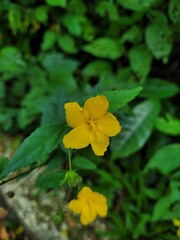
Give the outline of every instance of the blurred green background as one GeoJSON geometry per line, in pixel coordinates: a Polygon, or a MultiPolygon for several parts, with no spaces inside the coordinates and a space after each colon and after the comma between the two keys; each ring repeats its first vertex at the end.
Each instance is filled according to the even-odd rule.
{"type": "MultiPolygon", "coordinates": [[[[140,86],[144,88],[135,99],[115,114],[122,124],[122,132],[112,140],[109,153],[102,159],[98,159],[88,150],[79,154],[96,164],[98,168],[88,168],[81,162],[82,173],[92,186],[96,186],[97,190],[108,194],[110,213],[107,222],[108,230],[97,234],[110,236],[110,239],[159,239],[173,240],[177,239],[176,230],[172,223],[172,219],[180,217],[180,169],[180,146],[179,142],[180,128],[180,115],[178,98],[180,78],[180,0],[165,1],[161,0],[96,0],[92,1],[72,0],[19,0],[15,1],[5,0],[0,0],[0,125],[1,131],[14,136],[20,133],[24,138],[41,125],[54,122],[65,123],[65,118],[63,105],[67,101],[82,99],[109,90],[121,90],[132,89],[140,86]],[[93,174],[98,176],[97,181],[93,179],[93,174]]],[[[37,185],[43,188],[52,187],[54,177],[50,176],[50,181],[41,177],[37,185]],[[46,185],[43,181],[47,181],[50,185],[46,185]]],[[[18,167],[10,168],[15,170],[23,166],[21,162],[18,167]]],[[[57,156],[53,167],[57,167],[57,156]]],[[[64,158],[64,148],[61,148],[62,154],[64,158]]]]}

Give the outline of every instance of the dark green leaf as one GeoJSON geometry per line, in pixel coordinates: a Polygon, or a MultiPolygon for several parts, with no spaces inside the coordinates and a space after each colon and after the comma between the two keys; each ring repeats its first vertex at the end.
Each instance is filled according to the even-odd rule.
{"type": "Polygon", "coordinates": [[[40,188],[47,189],[54,189],[59,190],[61,188],[62,184],[61,185],[63,178],[64,180],[65,172],[55,171],[51,171],[53,172],[49,172],[45,174],[41,174],[38,178],[36,182],[36,186],[40,188]]]}
{"type": "Polygon", "coordinates": [[[140,80],[142,81],[146,80],[146,78],[148,75],[151,69],[151,65],[153,58],[151,52],[143,45],[139,45],[141,46],[132,47],[129,53],[129,57],[130,63],[132,69],[140,80]]]}
{"type": "Polygon", "coordinates": [[[129,156],[133,153],[142,148],[148,139],[152,131],[159,113],[160,109],[160,103],[157,101],[152,101],[148,100],[150,101],[145,101],[137,105],[133,110],[133,115],[125,118],[124,120],[120,121],[122,126],[122,131],[118,134],[120,135],[116,136],[114,140],[112,139],[111,149],[112,151],[112,158],[114,159],[120,157],[125,157],[129,156]]]}
{"type": "Polygon", "coordinates": [[[15,171],[25,167],[33,163],[41,164],[45,162],[47,159],[50,153],[54,151],[60,143],[59,141],[60,141],[61,134],[63,130],[64,125],[56,124],[51,124],[47,125],[44,125],[35,130],[28,138],[26,138],[9,163],[2,173],[0,177],[4,177],[11,172],[15,172],[15,171]]]}
{"type": "Polygon", "coordinates": [[[48,53],[47,55],[43,55],[41,61],[44,68],[48,71],[51,82],[51,84],[49,84],[49,90],[54,91],[63,86],[63,87],[66,91],[71,93],[77,90],[77,86],[76,81],[73,75],[73,73],[77,67],[78,65],[77,61],[76,61],[72,59],[64,59],[62,55],[57,53],[48,53]]]}
{"type": "Polygon", "coordinates": [[[96,165],[88,159],[84,157],[78,156],[73,160],[73,165],[76,167],[83,169],[89,170],[93,170],[96,169],[96,165]]]}
{"type": "Polygon", "coordinates": [[[111,71],[111,67],[109,63],[106,61],[100,60],[96,60],[92,62],[91,61],[88,65],[87,64],[83,70],[84,75],[87,76],[101,76],[106,73],[111,71]]]}
{"type": "Polygon", "coordinates": [[[179,87],[175,84],[171,82],[165,81],[167,80],[153,78],[149,78],[145,83],[142,90],[139,95],[141,97],[153,98],[160,99],[169,98],[175,96],[179,91],[179,87]]]}
{"type": "Polygon", "coordinates": [[[162,59],[164,63],[167,63],[168,62],[168,58],[172,49],[172,34],[171,29],[168,25],[163,22],[165,21],[155,21],[152,23],[146,28],[145,34],[145,38],[146,44],[149,49],[152,53],[155,58],[158,59],[162,59]]]}
{"type": "Polygon", "coordinates": [[[125,8],[136,11],[140,11],[149,10],[147,9],[153,5],[153,4],[157,2],[157,0],[148,0],[144,1],[140,0],[129,0],[123,1],[125,0],[118,0],[119,4],[123,6],[125,8]]]}
{"type": "Polygon", "coordinates": [[[141,87],[137,87],[137,88],[125,90],[119,90],[103,92],[102,94],[106,96],[108,98],[109,104],[109,110],[110,112],[114,112],[126,105],[126,104],[134,99],[139,93],[142,89],[141,87]]]}
{"type": "Polygon", "coordinates": [[[169,12],[169,16],[171,20],[175,23],[180,23],[180,1],[178,0],[171,0],[169,4],[169,10],[168,8],[169,12]]]}
{"type": "Polygon", "coordinates": [[[64,7],[65,8],[67,4],[67,0],[46,0],[46,3],[50,6],[55,6],[64,7]]]}

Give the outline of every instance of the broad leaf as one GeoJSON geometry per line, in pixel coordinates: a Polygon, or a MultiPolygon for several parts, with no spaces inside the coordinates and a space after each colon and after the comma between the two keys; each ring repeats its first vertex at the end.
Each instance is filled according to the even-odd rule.
{"type": "Polygon", "coordinates": [[[3,77],[6,79],[9,78],[13,77],[18,76],[23,72],[26,66],[26,64],[22,59],[21,54],[18,50],[17,48],[11,46],[7,46],[3,48],[2,48],[0,52],[0,73],[4,73],[3,77]]]}
{"type": "Polygon", "coordinates": [[[57,36],[56,32],[52,31],[46,31],[43,36],[43,40],[41,45],[41,49],[45,51],[51,50],[53,47],[56,41],[57,37],[57,36]]]}
{"type": "Polygon", "coordinates": [[[73,164],[74,166],[79,168],[88,170],[92,170],[96,169],[96,166],[93,162],[86,158],[84,157],[78,156],[74,159],[73,164]]]}
{"type": "Polygon", "coordinates": [[[46,3],[51,6],[55,6],[64,7],[65,8],[67,4],[67,0],[46,0],[46,3]]]}
{"type": "Polygon", "coordinates": [[[146,78],[148,75],[151,69],[151,65],[152,61],[153,58],[151,53],[144,45],[140,45],[141,46],[132,47],[129,53],[129,57],[130,63],[132,69],[140,80],[142,81],[146,80],[146,78]]]}
{"type": "Polygon", "coordinates": [[[51,79],[51,84],[49,84],[49,89],[53,91],[63,86],[65,90],[72,93],[72,92],[77,90],[77,86],[76,81],[73,75],[73,73],[77,67],[78,65],[77,61],[76,61],[72,59],[64,59],[62,55],[57,53],[52,53],[54,52],[41,56],[42,59],[41,60],[43,66],[47,71],[49,75],[50,81],[51,79]]]}
{"type": "Polygon", "coordinates": [[[66,172],[58,171],[53,171],[49,172],[45,174],[40,175],[38,178],[36,182],[36,186],[40,188],[47,189],[55,189],[57,190],[61,188],[62,184],[62,180],[64,179],[65,173],[66,172]]]}
{"type": "Polygon", "coordinates": [[[100,60],[97,60],[93,61],[86,65],[84,69],[83,70],[83,74],[86,76],[101,76],[106,73],[111,72],[111,68],[110,64],[106,61],[100,60]]]}
{"type": "Polygon", "coordinates": [[[75,45],[75,43],[74,39],[71,35],[65,34],[67,35],[63,35],[59,37],[58,42],[59,47],[63,49],[65,53],[66,52],[72,54],[76,53],[78,50],[75,45]]]}
{"type": "Polygon", "coordinates": [[[122,130],[116,138],[112,140],[111,148],[112,152],[112,158],[114,159],[120,157],[125,157],[129,156],[133,153],[142,148],[148,139],[152,131],[156,121],[158,115],[160,110],[160,104],[158,101],[148,100],[150,101],[145,101],[136,106],[133,110],[133,115],[125,118],[124,120],[120,121],[122,126],[122,130]]]}
{"type": "Polygon", "coordinates": [[[180,23],[180,1],[178,0],[171,0],[169,4],[169,10],[168,8],[169,12],[169,16],[171,20],[175,23],[180,23]]]}
{"type": "Polygon", "coordinates": [[[116,40],[110,39],[112,38],[102,37],[104,38],[100,38],[96,39],[90,43],[84,46],[83,49],[85,51],[93,55],[94,56],[102,58],[114,59],[113,60],[118,58],[122,56],[123,52],[123,47],[120,42],[119,42],[116,40]]]}
{"type": "Polygon", "coordinates": [[[148,0],[144,1],[140,0],[125,0],[127,1],[122,0],[118,0],[119,4],[123,6],[125,8],[136,11],[143,11],[148,9],[152,5],[158,1],[156,0],[148,0]]]}
{"type": "Polygon", "coordinates": [[[164,63],[167,63],[169,55],[172,49],[172,35],[171,28],[163,21],[155,21],[152,23],[150,23],[146,29],[145,34],[145,38],[146,44],[149,49],[152,53],[155,58],[158,59],[162,59],[164,63]]]}
{"type": "Polygon", "coordinates": [[[135,98],[139,93],[142,89],[141,87],[137,87],[137,88],[125,90],[119,90],[103,92],[102,95],[104,95],[108,98],[109,104],[109,110],[110,112],[114,112],[126,105],[129,102],[135,98]]]}
{"type": "Polygon", "coordinates": [[[175,118],[168,114],[166,117],[167,118],[159,117],[158,118],[156,122],[156,129],[160,130],[159,131],[169,135],[175,136],[180,135],[180,120],[176,118],[175,118]]]}
{"type": "Polygon", "coordinates": [[[152,221],[156,221],[164,219],[164,216],[167,215],[168,211],[169,213],[169,208],[171,203],[170,202],[170,196],[167,195],[163,197],[158,200],[155,205],[153,210],[152,217],[152,221]]]}
{"type": "Polygon", "coordinates": [[[50,153],[55,150],[60,142],[60,138],[63,128],[64,125],[56,124],[51,124],[47,125],[44,125],[35,130],[28,138],[26,138],[20,147],[17,151],[12,159],[4,170],[1,175],[1,177],[4,177],[11,172],[15,172],[15,171],[25,167],[33,163],[37,163],[39,164],[44,163],[47,159],[50,153]]]}
{"type": "Polygon", "coordinates": [[[168,174],[174,170],[180,167],[180,144],[176,143],[172,144],[170,144],[163,147],[158,150],[151,158],[146,166],[145,170],[144,171],[146,172],[151,169],[155,169],[162,173],[163,174],[168,174]]]}
{"type": "Polygon", "coordinates": [[[140,92],[139,96],[142,97],[153,98],[160,99],[169,98],[174,96],[179,93],[179,87],[175,84],[171,82],[166,81],[166,80],[155,78],[151,78],[147,80],[143,86],[143,90],[140,92]]]}

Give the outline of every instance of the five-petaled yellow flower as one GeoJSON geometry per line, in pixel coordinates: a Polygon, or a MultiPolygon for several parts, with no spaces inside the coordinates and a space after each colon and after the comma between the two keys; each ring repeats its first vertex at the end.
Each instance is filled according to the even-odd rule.
{"type": "Polygon", "coordinates": [[[107,208],[108,210],[107,204],[107,200],[105,196],[97,192],[93,192],[89,187],[83,187],[81,191],[78,194],[78,199],[72,200],[69,202],[68,206],[73,212],[77,214],[81,214],[80,220],[83,225],[86,225],[92,222],[96,219],[97,216],[104,217],[107,215],[107,208]]]}
{"type": "Polygon", "coordinates": [[[173,219],[173,224],[178,227],[177,234],[177,235],[179,238],[180,240],[180,220],[178,219],[173,219]]]}
{"type": "Polygon", "coordinates": [[[67,148],[76,149],[85,148],[90,144],[95,154],[99,156],[103,156],[105,151],[106,151],[109,144],[109,137],[115,136],[121,131],[121,127],[117,119],[112,113],[108,112],[109,104],[108,99],[103,95],[99,95],[101,96],[92,97],[85,101],[83,108],[76,102],[65,103],[66,119],[69,126],[73,128],[70,132],[65,135],[63,139],[64,146],[67,148]]]}

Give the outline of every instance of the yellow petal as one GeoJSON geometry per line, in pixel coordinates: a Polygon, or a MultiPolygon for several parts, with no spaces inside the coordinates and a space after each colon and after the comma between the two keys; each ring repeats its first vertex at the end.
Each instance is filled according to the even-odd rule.
{"type": "Polygon", "coordinates": [[[78,149],[87,147],[90,143],[90,130],[88,126],[89,125],[82,125],[73,129],[68,133],[64,136],[63,141],[63,143],[66,149],[67,148],[78,149]]]}
{"type": "Polygon", "coordinates": [[[100,217],[104,217],[108,214],[107,213],[108,208],[106,203],[101,204],[93,201],[92,203],[92,207],[100,217]]]}
{"type": "Polygon", "coordinates": [[[178,219],[173,219],[173,224],[178,227],[180,227],[180,220],[178,219]]]}
{"type": "Polygon", "coordinates": [[[88,199],[92,197],[92,190],[88,187],[83,187],[82,189],[78,194],[78,199],[88,199]]]}
{"type": "Polygon", "coordinates": [[[86,204],[86,200],[84,199],[80,199],[76,200],[71,200],[68,205],[68,208],[72,210],[74,213],[79,214],[81,213],[83,208],[86,204]]]}
{"type": "Polygon", "coordinates": [[[91,208],[90,204],[86,204],[83,209],[81,214],[81,218],[80,219],[82,224],[85,225],[89,224],[90,223],[95,220],[95,219],[97,216],[97,215],[96,211],[92,208],[91,208]]]}
{"type": "Polygon", "coordinates": [[[121,127],[118,121],[115,116],[111,113],[107,112],[109,113],[107,113],[98,119],[97,118],[96,122],[99,128],[103,133],[109,137],[115,136],[117,134],[121,131],[121,127]]]}
{"type": "Polygon", "coordinates": [[[97,97],[92,97],[87,100],[86,101],[84,105],[84,110],[88,112],[90,118],[95,119],[96,119],[104,115],[107,111],[109,107],[109,103],[106,97],[104,96],[95,96],[97,97]]]}
{"type": "Polygon", "coordinates": [[[66,112],[66,120],[69,126],[74,128],[80,125],[85,125],[86,123],[86,118],[84,114],[83,113],[83,108],[81,107],[80,106],[77,102],[69,102],[71,103],[67,103],[64,105],[66,112]]]}
{"type": "Polygon", "coordinates": [[[93,201],[94,201],[101,204],[105,204],[107,201],[106,197],[104,195],[97,192],[93,192],[92,195],[92,197],[93,201]]]}
{"type": "Polygon", "coordinates": [[[109,138],[102,132],[97,128],[94,131],[94,128],[91,132],[90,137],[90,143],[92,148],[94,152],[97,156],[103,156],[105,152],[106,151],[109,144],[109,138]]]}

